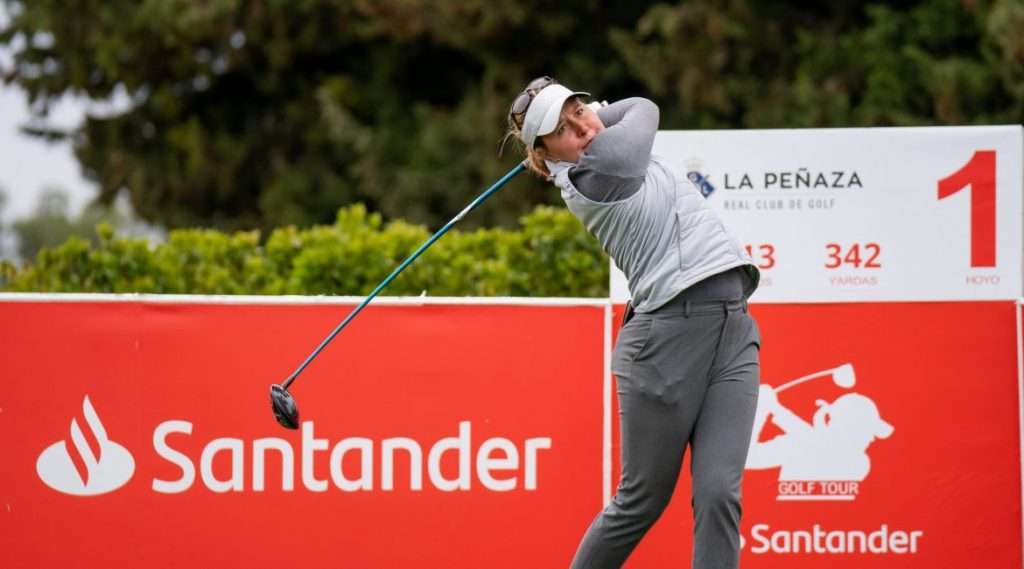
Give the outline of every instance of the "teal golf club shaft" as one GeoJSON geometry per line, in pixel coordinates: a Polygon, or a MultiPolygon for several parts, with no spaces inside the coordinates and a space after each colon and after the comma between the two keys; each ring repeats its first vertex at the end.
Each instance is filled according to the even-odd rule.
{"type": "Polygon", "coordinates": [[[287,379],[282,385],[286,391],[299,375],[330,342],[357,315],[390,283],[411,263],[466,215],[495,193],[510,180],[525,169],[525,165],[520,163],[475,199],[459,213],[425,242],[403,262],[370,293],[321,343],[287,379]]]}

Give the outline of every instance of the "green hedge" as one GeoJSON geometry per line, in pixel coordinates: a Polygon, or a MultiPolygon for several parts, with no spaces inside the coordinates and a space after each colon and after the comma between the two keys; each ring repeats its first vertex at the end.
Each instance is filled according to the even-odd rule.
{"type": "MultiPolygon", "coordinates": [[[[277,228],[262,245],[257,232],[226,233],[199,229],[172,231],[165,243],[155,246],[142,239],[118,238],[109,225],[98,226],[99,242],[95,247],[76,237],[55,248],[41,250],[34,263],[20,269],[8,264],[0,265],[0,288],[10,292],[127,292],[185,294],[239,294],[366,295],[431,235],[426,228],[399,221],[384,224],[379,214],[369,214],[361,204],[341,209],[333,225],[299,229],[292,227],[277,228]]],[[[567,210],[542,206],[523,217],[518,230],[481,229],[470,232],[449,231],[383,291],[388,295],[473,296],[560,296],[591,297],[607,295],[608,262],[599,245],[567,210]]]]}

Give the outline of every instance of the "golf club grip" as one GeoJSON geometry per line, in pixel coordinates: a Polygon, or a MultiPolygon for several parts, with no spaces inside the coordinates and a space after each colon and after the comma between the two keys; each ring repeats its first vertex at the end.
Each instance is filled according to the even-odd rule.
{"type": "Polygon", "coordinates": [[[357,314],[410,264],[421,254],[456,224],[461,219],[495,193],[510,180],[525,169],[525,163],[520,163],[507,173],[468,205],[459,213],[425,242],[403,262],[370,293],[321,343],[291,375],[281,386],[286,390],[296,380],[298,376],[308,365],[357,314]]]}

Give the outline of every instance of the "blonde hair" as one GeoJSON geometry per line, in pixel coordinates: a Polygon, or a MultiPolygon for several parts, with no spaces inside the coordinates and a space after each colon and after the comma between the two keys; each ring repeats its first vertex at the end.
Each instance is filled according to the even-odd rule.
{"type": "Polygon", "coordinates": [[[505,135],[502,144],[502,148],[509,138],[515,138],[515,144],[526,157],[525,164],[530,171],[546,180],[550,181],[552,177],[550,172],[545,162],[546,151],[542,141],[538,138],[534,148],[528,148],[522,140],[520,136],[521,131],[511,119],[509,122],[509,128],[505,135]]]}

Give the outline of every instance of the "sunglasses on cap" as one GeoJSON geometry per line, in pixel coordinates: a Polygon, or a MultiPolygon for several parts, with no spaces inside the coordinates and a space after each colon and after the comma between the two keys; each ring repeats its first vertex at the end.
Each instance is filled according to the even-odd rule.
{"type": "Polygon", "coordinates": [[[550,85],[557,83],[556,80],[548,76],[542,76],[531,81],[526,87],[514,100],[510,109],[509,116],[509,120],[518,128],[522,128],[522,119],[534,97],[542,90],[550,85]]]}

